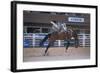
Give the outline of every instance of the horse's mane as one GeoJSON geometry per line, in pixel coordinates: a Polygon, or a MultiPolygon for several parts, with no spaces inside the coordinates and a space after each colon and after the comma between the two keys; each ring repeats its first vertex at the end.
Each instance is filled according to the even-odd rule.
{"type": "Polygon", "coordinates": [[[78,36],[75,30],[69,29],[66,31],[60,32],[56,32],[52,33],[50,37],[49,36],[49,40],[60,40],[71,39],[73,37],[74,38],[78,38],[78,36]]]}

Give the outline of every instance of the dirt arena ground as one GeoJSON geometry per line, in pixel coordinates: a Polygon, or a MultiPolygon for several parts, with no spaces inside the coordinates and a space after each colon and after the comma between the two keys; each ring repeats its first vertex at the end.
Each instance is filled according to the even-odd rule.
{"type": "Polygon", "coordinates": [[[70,48],[66,51],[68,52],[65,52],[65,47],[53,47],[49,48],[49,49],[46,55],[47,56],[43,56],[44,54],[45,48],[24,48],[23,53],[23,60],[24,62],[39,61],[43,61],[58,60],[64,60],[79,59],[89,59],[90,57],[90,47],[77,47],[79,48],[69,47],[70,48]]]}

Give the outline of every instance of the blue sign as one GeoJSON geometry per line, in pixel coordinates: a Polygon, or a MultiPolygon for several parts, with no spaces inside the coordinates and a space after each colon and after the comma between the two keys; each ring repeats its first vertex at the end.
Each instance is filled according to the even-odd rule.
{"type": "Polygon", "coordinates": [[[76,17],[69,17],[68,20],[70,22],[84,22],[84,18],[76,17]]]}
{"type": "Polygon", "coordinates": [[[27,48],[32,47],[32,40],[28,39],[24,39],[24,48],[27,48]]]}

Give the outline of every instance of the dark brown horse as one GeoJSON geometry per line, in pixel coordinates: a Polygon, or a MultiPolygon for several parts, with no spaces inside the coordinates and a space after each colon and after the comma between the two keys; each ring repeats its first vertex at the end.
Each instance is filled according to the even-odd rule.
{"type": "Polygon", "coordinates": [[[49,42],[47,48],[46,46],[45,54],[44,54],[45,56],[50,46],[53,45],[56,40],[64,40],[68,43],[64,44],[66,45],[66,51],[67,51],[70,44],[70,41],[72,37],[74,38],[75,42],[75,46],[77,49],[78,45],[78,36],[76,32],[77,31],[73,31],[73,32],[69,30],[70,31],[64,32],[55,32],[51,34],[46,35],[46,36],[41,43],[42,43],[42,45],[47,38],[49,42]]]}

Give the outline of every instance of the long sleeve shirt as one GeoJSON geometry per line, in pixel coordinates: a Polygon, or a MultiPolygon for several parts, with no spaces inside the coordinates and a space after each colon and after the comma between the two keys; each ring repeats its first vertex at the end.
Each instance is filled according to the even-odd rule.
{"type": "Polygon", "coordinates": [[[53,24],[51,31],[52,32],[60,32],[67,31],[67,28],[65,23],[59,23],[61,22],[55,23],[51,21],[51,24],[53,24]]]}

